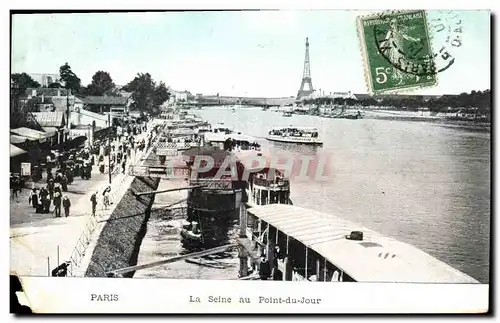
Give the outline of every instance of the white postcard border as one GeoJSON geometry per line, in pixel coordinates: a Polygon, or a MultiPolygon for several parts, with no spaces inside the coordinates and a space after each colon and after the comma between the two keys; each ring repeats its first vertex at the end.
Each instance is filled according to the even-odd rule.
{"type": "MultiPolygon", "coordinates": [[[[379,313],[389,306],[396,309],[391,312],[408,313],[428,312],[440,305],[440,312],[453,310],[458,313],[481,310],[488,307],[488,285],[392,284],[378,284],[348,283],[339,284],[321,283],[244,282],[236,281],[114,279],[23,277],[22,281],[28,297],[35,310],[40,309],[44,312],[49,312],[53,309],[60,312],[85,313],[124,313],[128,312],[151,313],[222,313],[230,311],[234,313],[268,313],[272,311],[282,313],[295,313],[290,308],[272,306],[244,305],[200,306],[194,310],[185,297],[191,294],[205,297],[215,290],[221,295],[225,294],[246,297],[256,296],[263,292],[287,295],[313,295],[324,300],[323,305],[303,306],[302,313],[346,313],[354,310],[358,313],[370,312],[370,308],[377,308],[379,313]],[[116,293],[123,295],[121,300],[115,303],[93,304],[88,300],[89,295],[96,292],[116,293]],[[241,283],[249,286],[239,287],[241,283]],[[148,297],[152,301],[147,305],[148,297]],[[244,292],[233,292],[239,290],[244,292]]],[[[321,8],[352,9],[351,7],[377,9],[404,9],[408,6],[402,2],[390,1],[362,1],[357,4],[352,2],[310,1],[277,1],[272,4],[267,1],[242,1],[237,3],[233,1],[214,1],[209,3],[202,1],[178,1],[172,2],[147,0],[114,2],[110,1],[98,1],[72,2],[51,0],[42,2],[28,1],[16,2],[15,9],[46,9],[50,8],[81,9],[144,9],[191,8],[275,8],[292,9],[321,8]]],[[[4,63],[9,71],[10,58],[9,53],[9,34],[8,13],[4,10],[1,38],[4,49],[4,63]]],[[[498,6],[497,2],[478,0],[473,2],[467,1],[455,1],[451,4],[456,9],[492,8],[498,6]]],[[[438,9],[443,4],[432,0],[423,0],[411,7],[430,9],[438,9]]],[[[3,77],[1,88],[5,103],[9,95],[7,78],[3,77]]],[[[10,247],[6,238],[2,248],[4,257],[10,254],[10,247]]],[[[7,172],[4,172],[4,196],[8,196],[7,172]]],[[[8,116],[1,119],[4,129],[8,129],[8,116]]],[[[6,135],[1,142],[7,152],[8,138],[6,135]]],[[[5,293],[3,293],[3,304],[10,304],[5,293]]],[[[9,270],[9,262],[4,261],[5,272],[9,270]]],[[[4,224],[6,232],[9,227],[7,219],[4,224]]],[[[11,315],[6,321],[14,320],[11,315]]],[[[5,204],[6,212],[9,204],[5,204]]]]}
{"type": "Polygon", "coordinates": [[[277,313],[285,314],[298,313],[348,313],[353,314],[370,313],[485,313],[488,309],[488,285],[480,284],[417,284],[395,283],[339,283],[259,281],[203,280],[146,279],[108,278],[65,278],[23,277],[21,280],[26,289],[26,295],[34,312],[41,313],[157,313],[165,314],[184,313],[277,313]]]}

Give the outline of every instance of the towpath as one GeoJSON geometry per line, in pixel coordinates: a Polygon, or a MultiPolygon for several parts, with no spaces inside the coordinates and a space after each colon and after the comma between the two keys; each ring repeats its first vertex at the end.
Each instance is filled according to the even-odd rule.
{"type": "MultiPolygon", "coordinates": [[[[10,265],[11,273],[27,276],[49,276],[51,270],[69,259],[84,229],[88,223],[91,215],[91,208],[90,195],[97,190],[101,193],[108,184],[108,174],[100,174],[94,165],[91,180],[76,179],[68,188],[67,194],[72,204],[69,217],[54,218],[52,211],[48,214],[36,214],[33,208],[28,205],[29,189],[24,189],[17,199],[11,199],[10,205],[11,209],[10,216],[11,220],[10,235],[11,260],[10,265]]],[[[124,179],[131,176],[115,171],[112,175],[112,189],[115,200],[123,192],[127,190],[129,186],[123,185],[124,179]]],[[[144,153],[138,152],[136,157],[133,151],[131,161],[137,164],[144,153]]],[[[148,135],[152,127],[148,126],[148,132],[135,136],[140,140],[148,135]]],[[[98,202],[98,213],[102,208],[102,201],[98,202]]],[[[116,201],[106,212],[110,212],[117,203],[116,201]]]]}

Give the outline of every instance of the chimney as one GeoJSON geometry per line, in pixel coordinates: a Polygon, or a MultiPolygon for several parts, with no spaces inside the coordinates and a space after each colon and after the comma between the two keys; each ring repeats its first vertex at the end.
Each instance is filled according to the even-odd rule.
{"type": "Polygon", "coordinates": [[[41,102],[44,103],[44,96],[42,93],[41,98],[41,102]]]}
{"type": "Polygon", "coordinates": [[[61,96],[61,91],[62,90],[58,89],[57,96],[61,96]]]}

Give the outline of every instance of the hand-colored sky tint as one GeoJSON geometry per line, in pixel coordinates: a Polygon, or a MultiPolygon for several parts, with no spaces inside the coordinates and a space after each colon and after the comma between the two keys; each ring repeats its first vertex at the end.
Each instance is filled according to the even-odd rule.
{"type": "MultiPolygon", "coordinates": [[[[138,73],[150,73],[156,81],[163,81],[176,90],[189,90],[194,93],[246,96],[263,96],[272,97],[296,95],[302,76],[305,45],[305,38],[309,36],[312,80],[314,88],[328,91],[366,93],[361,52],[356,29],[356,17],[367,13],[366,11],[275,11],[143,13],[14,15],[12,29],[12,72],[58,73],[59,67],[67,61],[85,86],[90,83],[92,75],[99,70],[109,71],[116,84],[125,85],[138,73]]],[[[452,52],[456,59],[454,66],[439,75],[439,86],[419,92],[429,94],[456,93],[490,89],[490,13],[486,11],[457,11],[463,27],[463,45],[452,52]]],[[[438,16],[442,13],[430,11],[429,18],[438,16]]]]}

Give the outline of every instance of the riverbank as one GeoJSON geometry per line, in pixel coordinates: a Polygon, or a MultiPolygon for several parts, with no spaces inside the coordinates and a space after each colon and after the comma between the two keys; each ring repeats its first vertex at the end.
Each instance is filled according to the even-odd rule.
{"type": "MultiPolygon", "coordinates": [[[[98,220],[91,234],[80,265],[76,269],[72,276],[86,276],[103,277],[107,271],[135,264],[138,250],[145,231],[145,227],[154,196],[144,196],[140,198],[135,197],[134,192],[156,190],[159,180],[150,178],[130,176],[129,174],[121,174],[118,180],[113,181],[111,193],[114,197],[114,202],[111,206],[98,216],[98,220]]],[[[140,151],[133,157],[133,165],[143,164],[151,153],[152,147],[148,150],[140,151]]],[[[147,139],[152,129],[152,123],[149,123],[147,132],[138,135],[138,139],[147,139]]]]}
{"type": "MultiPolygon", "coordinates": [[[[359,110],[360,111],[363,119],[387,120],[388,121],[424,122],[436,124],[448,127],[453,127],[460,128],[465,130],[481,132],[491,132],[491,122],[476,121],[463,118],[462,120],[456,119],[456,115],[445,115],[441,114],[433,115],[428,111],[421,112],[419,111],[394,110],[374,109],[356,109],[348,108],[344,110],[344,115],[356,116],[359,110]]],[[[307,112],[300,113],[294,112],[298,116],[302,115],[313,116],[329,119],[347,119],[345,118],[331,118],[328,114],[312,115],[307,112]]],[[[277,110],[267,110],[271,112],[281,113],[284,111],[279,109],[277,110]]]]}
{"type": "Polygon", "coordinates": [[[427,112],[423,113],[419,112],[404,111],[386,110],[363,110],[363,118],[368,119],[390,120],[397,121],[403,121],[426,122],[439,124],[445,126],[461,128],[473,131],[482,131],[487,132],[491,131],[491,122],[478,122],[471,120],[457,120],[447,119],[447,117],[438,115],[432,115],[427,112]]]}
{"type": "MultiPolygon", "coordinates": [[[[147,226],[147,230],[138,254],[138,264],[144,264],[162,260],[185,253],[182,246],[180,233],[185,213],[187,190],[157,194],[147,226]]],[[[184,279],[236,279],[238,274],[238,264],[237,251],[232,251],[224,254],[216,259],[208,257],[192,260],[204,262],[204,264],[191,263],[184,260],[142,270],[136,272],[133,278],[161,278],[184,279]]],[[[165,180],[161,179],[158,190],[165,190],[187,186],[187,182],[182,180],[165,180]]]]}

